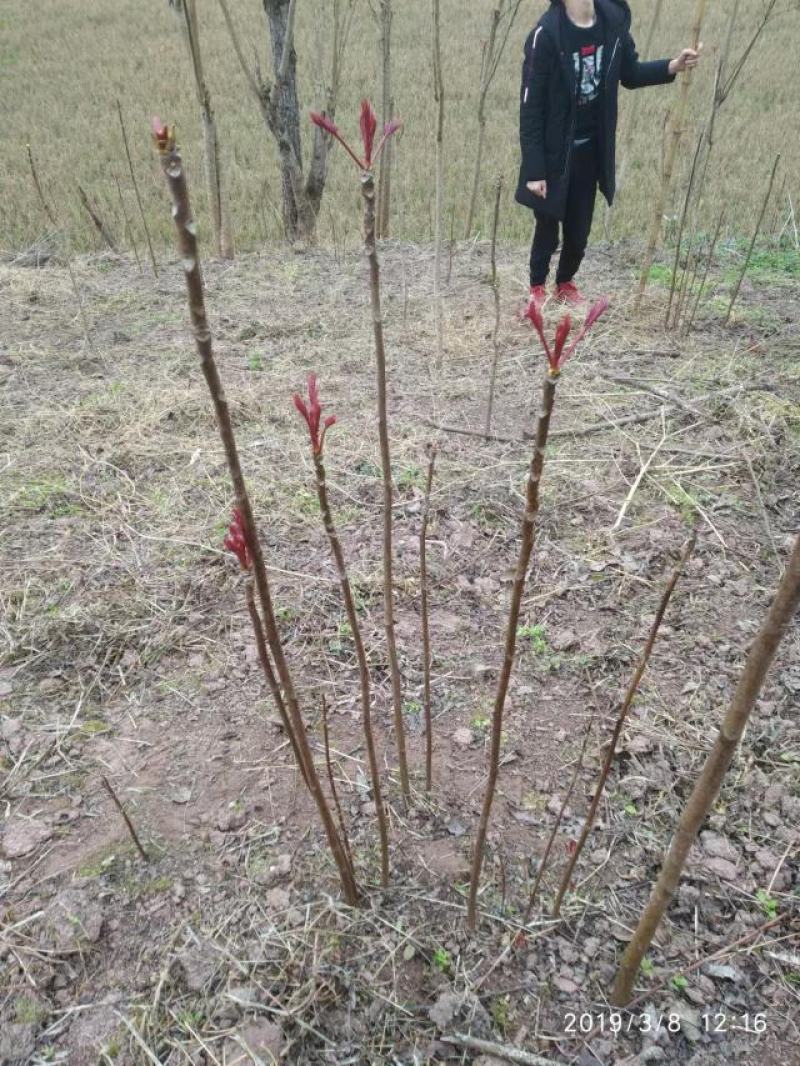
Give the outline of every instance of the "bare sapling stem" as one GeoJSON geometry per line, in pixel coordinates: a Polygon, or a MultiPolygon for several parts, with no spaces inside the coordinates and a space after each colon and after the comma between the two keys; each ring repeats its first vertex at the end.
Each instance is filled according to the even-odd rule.
{"type": "Polygon", "coordinates": [[[510,679],[513,670],[522,600],[533,550],[540,502],[540,488],[557,384],[562,368],[592,327],[608,308],[610,302],[604,296],[591,308],[580,331],[570,347],[566,347],[572,327],[571,316],[565,315],[558,326],[552,349],[545,335],[541,311],[532,300],[525,315],[532,322],[548,361],[548,370],[544,382],[541,411],[537,420],[532,458],[530,462],[526,490],[525,508],[522,519],[520,544],[505,635],[503,660],[499,676],[493,712],[487,783],[473,852],[466,924],[469,931],[475,930],[477,915],[477,902],[488,828],[499,772],[504,713],[510,679]]]}
{"type": "Polygon", "coordinates": [[[491,243],[491,266],[490,283],[493,295],[495,317],[492,335],[493,356],[489,387],[485,428],[485,433],[487,440],[491,434],[491,429],[499,356],[499,334],[501,318],[500,295],[500,290],[497,266],[497,240],[503,182],[502,176],[498,176],[495,182],[495,197],[491,243]]]}
{"type": "Polygon", "coordinates": [[[39,178],[32,151],[31,145],[27,144],[26,148],[29,165],[33,182],[39,201],[46,216],[52,225],[56,228],[57,222],[54,213],[45,197],[39,178]]]}
{"type": "Polygon", "coordinates": [[[181,7],[184,23],[185,38],[190,57],[198,102],[200,108],[203,134],[205,167],[209,209],[216,254],[221,258],[231,258],[232,254],[225,224],[223,202],[221,168],[217,127],[208,86],[204,73],[200,39],[200,32],[195,0],[183,0],[181,7]]]}
{"type": "Polygon", "coordinates": [[[523,925],[527,925],[530,920],[542,880],[549,864],[550,856],[566,810],[574,792],[583,764],[590,734],[596,715],[596,710],[589,718],[584,735],[582,744],[573,775],[566,792],[547,843],[545,851],[540,863],[523,920],[523,925]]]}
{"type": "Polygon", "coordinates": [[[290,719],[288,715],[282,693],[271,663],[262,621],[256,604],[252,578],[248,575],[245,581],[245,592],[247,609],[254,635],[260,664],[280,717],[283,729],[290,743],[299,769],[308,788],[308,782],[303,757],[290,719]]]}
{"type": "MultiPolygon", "coordinates": [[[[371,716],[371,692],[369,667],[360,625],[342,548],[330,506],[321,441],[320,450],[313,453],[317,493],[324,526],[335,563],[346,614],[355,648],[359,674],[362,710],[362,720],[379,831],[381,858],[381,882],[384,888],[389,884],[389,850],[388,827],[371,716]]],[[[311,381],[308,392],[312,392],[311,381]]]]}
{"type": "Polygon", "coordinates": [[[125,824],[130,836],[140,855],[145,862],[149,862],[149,856],[142,844],[138,836],[130,818],[106,776],[102,776],[101,780],[104,787],[108,793],[121,816],[125,824]]]}
{"type": "Polygon", "coordinates": [[[433,6],[433,83],[436,108],[435,141],[435,177],[434,290],[434,309],[437,367],[442,365],[444,350],[444,336],[442,276],[443,222],[444,187],[444,148],[445,94],[441,54],[440,9],[440,0],[432,0],[433,6]]]}
{"type": "Polygon", "coordinates": [[[464,234],[464,239],[469,240],[472,234],[479,193],[485,144],[487,117],[487,98],[495,78],[512,30],[522,4],[522,0],[498,0],[490,14],[487,38],[483,45],[478,94],[477,114],[478,132],[474,170],[464,234]]]}
{"type": "Polygon", "coordinates": [[[424,497],[420,538],[421,621],[423,657],[423,706],[426,736],[426,790],[430,793],[432,789],[433,771],[433,734],[431,688],[432,659],[429,616],[429,588],[427,562],[427,537],[430,515],[431,494],[437,454],[436,445],[429,445],[429,463],[424,497]]]}
{"type": "Polygon", "coordinates": [[[335,781],[331,757],[327,701],[323,694],[321,706],[321,714],[325,760],[329,784],[335,808],[341,836],[346,851],[351,864],[355,869],[352,850],[335,781]]]}
{"type": "MultiPolygon", "coordinates": [[[[381,30],[382,90],[381,103],[382,121],[385,128],[394,116],[394,101],[392,89],[392,62],[391,53],[393,10],[393,0],[379,0],[379,14],[381,30]]],[[[390,237],[391,197],[391,186],[393,155],[393,143],[389,141],[384,151],[380,165],[378,192],[378,204],[377,235],[381,240],[390,237]]]]}
{"type": "Polygon", "coordinates": [[[180,255],[186,282],[192,327],[203,374],[210,392],[226,460],[233,485],[238,513],[236,517],[240,533],[240,561],[252,570],[259,598],[267,641],[283,692],[283,697],[302,759],[301,767],[316,805],[340,876],[343,892],[347,903],[354,906],[360,898],[354,872],[323,791],[313,758],[293,680],[284,651],[276,620],[268,574],[239,457],[228,403],[215,361],[211,333],[206,314],[203,284],[196,233],[182,159],[175,142],[174,130],[155,120],[153,131],[160,161],[172,201],[180,255]]]}
{"type": "Polygon", "coordinates": [[[714,256],[724,221],[726,213],[724,207],[720,214],[705,263],[702,279],[690,313],[684,321],[684,335],[688,335],[693,327],[706,287],[711,268],[714,260],[714,256]]]}
{"type": "Polygon", "coordinates": [[[694,549],[697,537],[693,534],[683,549],[680,559],[664,591],[641,658],[624,698],[607,749],[600,775],[579,839],[565,869],[553,908],[553,918],[559,918],[563,901],[571,883],[573,874],[591,832],[616,753],[617,747],[623,728],[649,662],[667,609],[677,584],[694,549]]]}
{"type": "Polygon", "coordinates": [[[544,384],[541,412],[538,419],[535,442],[527,482],[525,511],[522,520],[521,539],[506,629],[504,655],[494,704],[488,776],[479,824],[473,852],[467,919],[467,928],[474,931],[477,917],[477,900],[487,834],[499,771],[505,704],[514,662],[521,607],[533,547],[540,500],[540,485],[550,424],[555,400],[557,377],[548,372],[544,384]]]}
{"type": "Polygon", "coordinates": [[[386,356],[381,302],[380,271],[376,245],[375,191],[374,174],[370,171],[363,171],[361,178],[361,188],[364,205],[364,224],[365,246],[370,272],[370,293],[375,351],[376,355],[378,423],[383,486],[383,574],[384,622],[391,681],[395,735],[398,753],[398,766],[402,793],[406,804],[410,799],[410,784],[407,760],[402,700],[402,689],[395,631],[393,575],[393,484],[388,421],[386,356]]]}
{"type": "Polygon", "coordinates": [[[752,257],[770,201],[781,157],[780,152],[776,158],[773,166],[767,190],[747,254],[733,291],[725,319],[723,324],[728,326],[752,257]]]}
{"type": "MultiPolygon", "coordinates": [[[[672,312],[676,294],[676,288],[684,235],[692,194],[694,187],[698,163],[703,142],[703,134],[701,133],[694,155],[681,216],[676,244],[675,256],[671,278],[670,290],[664,325],[665,329],[669,329],[672,312]]],[[[688,261],[684,271],[683,279],[685,282],[688,271],[688,261]]],[[[672,326],[677,326],[677,314],[672,326]]]]}
{"type": "Polygon", "coordinates": [[[690,850],[719,793],[724,778],[731,765],[776,653],[800,606],[800,538],[799,534],[765,622],[750,647],[739,682],[712,749],[709,753],[680,819],[657,881],[621,961],[611,995],[612,1004],[623,1006],[629,1002],[641,963],[676,891],[690,850]]]}
{"type": "MultiPolygon", "coordinates": [[[[663,219],[667,204],[672,188],[674,171],[679,147],[684,131],[689,93],[692,81],[692,71],[687,71],[682,76],[678,99],[672,111],[668,129],[663,161],[660,186],[654,198],[652,219],[646,245],[635,308],[639,309],[647,286],[657,247],[662,235],[663,219]]],[[[707,0],[695,0],[691,34],[692,46],[695,50],[699,47],[700,37],[707,4],[707,0]]]]}
{"type": "Polygon", "coordinates": [[[106,225],[90,202],[84,189],[79,184],[77,188],[81,202],[97,231],[104,242],[112,252],[116,252],[116,248],[115,243],[106,225]]]}
{"type": "Polygon", "coordinates": [[[139,273],[142,274],[142,267],[137,245],[126,207],[118,174],[115,172],[114,177],[119,199],[121,212],[124,224],[124,230],[132,248],[139,273]]]}
{"type": "Polygon", "coordinates": [[[154,275],[157,279],[159,274],[149,230],[131,156],[129,144],[120,102],[118,98],[116,104],[124,148],[131,179],[148,248],[149,255],[154,275]]]}

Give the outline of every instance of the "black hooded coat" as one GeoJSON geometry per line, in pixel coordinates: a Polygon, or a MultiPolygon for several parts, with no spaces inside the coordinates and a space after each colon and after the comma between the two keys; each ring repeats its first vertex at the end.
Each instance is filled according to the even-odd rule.
{"type": "MultiPolygon", "coordinates": [[[[572,55],[566,50],[567,15],[562,3],[551,0],[551,6],[525,41],[520,107],[520,136],[522,159],[516,198],[519,203],[543,215],[564,220],[573,152],[577,105],[577,79],[572,55]],[[527,189],[527,182],[547,181],[547,198],[537,197],[527,189]]],[[[599,116],[600,189],[609,203],[613,202],[616,185],[616,142],[619,85],[634,89],[674,82],[674,76],[669,73],[669,59],[641,63],[631,33],[631,10],[626,0],[595,0],[597,15],[605,38],[601,75],[601,98],[599,116]]]]}

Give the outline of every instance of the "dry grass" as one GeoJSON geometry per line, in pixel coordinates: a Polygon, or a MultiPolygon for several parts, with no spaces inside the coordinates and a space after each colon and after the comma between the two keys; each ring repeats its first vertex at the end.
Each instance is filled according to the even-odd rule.
{"type": "MultiPolygon", "coordinates": [[[[80,206],[75,183],[82,183],[118,236],[124,227],[112,174],[119,173],[127,190],[129,218],[136,219],[114,112],[115,97],[122,100],[149,218],[161,253],[170,237],[160,178],[149,145],[149,118],[155,111],[177,122],[196,189],[200,189],[201,135],[186,52],[166,0],[121,5],[117,0],[41,1],[5,0],[0,13],[0,93],[4,116],[0,132],[0,241],[8,247],[25,247],[47,228],[28,173],[25,144],[32,143],[47,194],[76,247],[95,248],[96,234],[80,206]]],[[[729,232],[738,236],[750,230],[776,152],[783,151],[787,188],[799,202],[800,142],[787,134],[796,127],[796,87],[786,64],[800,47],[800,21],[794,0],[783,0],[784,15],[767,30],[743,79],[721,114],[718,149],[703,221],[708,229],[721,201],[736,205],[727,218],[729,232]]],[[[279,235],[279,187],[273,147],[237,67],[215,0],[199,4],[207,54],[206,67],[218,119],[235,238],[242,249],[279,235]]],[[[428,239],[432,227],[433,149],[429,2],[408,0],[395,6],[396,103],[408,126],[397,154],[394,232],[408,239],[428,239]]],[[[444,72],[448,99],[446,209],[462,219],[467,207],[477,126],[475,113],[482,41],[491,4],[442,0],[445,35],[444,72]]],[[[521,41],[543,4],[531,4],[513,37],[490,96],[486,160],[477,224],[485,234],[491,226],[491,181],[501,172],[509,190],[515,186],[517,159],[516,115],[521,41]]],[[[618,233],[640,233],[648,217],[669,91],[647,91],[640,108],[629,183],[614,224],[618,233]]],[[[354,27],[340,111],[341,124],[354,127],[359,97],[376,94],[379,83],[378,29],[363,0],[354,27]]],[[[359,207],[348,162],[334,152],[330,190],[323,207],[321,234],[324,241],[354,248],[359,236],[359,207]]],[[[304,107],[318,102],[317,57],[326,53],[325,0],[298,5],[301,76],[304,107]]],[[[722,40],[728,4],[718,3],[704,33],[709,58],[693,87],[688,144],[706,113],[712,90],[714,54],[722,40]]],[[[674,53],[687,39],[691,0],[671,0],[655,42],[658,54],[674,53]]],[[[266,66],[266,30],[259,0],[239,0],[234,13],[250,52],[266,66]]],[[[508,196],[500,231],[505,240],[527,237],[530,216],[511,204],[508,196]]],[[[740,47],[757,20],[759,3],[746,3],[738,38],[740,47]]],[[[643,41],[654,0],[636,3],[637,36],[643,41]]],[[[205,204],[200,217],[207,237],[205,204]]]]}

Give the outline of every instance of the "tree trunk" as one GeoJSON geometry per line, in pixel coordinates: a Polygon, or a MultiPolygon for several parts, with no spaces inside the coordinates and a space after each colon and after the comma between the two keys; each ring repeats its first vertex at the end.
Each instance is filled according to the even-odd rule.
{"type": "Polygon", "coordinates": [[[269,25],[275,79],[270,99],[280,160],[284,230],[288,240],[295,241],[313,236],[316,218],[308,219],[310,205],[303,202],[305,198],[302,182],[302,157],[300,127],[300,111],[297,90],[297,59],[293,41],[293,30],[289,18],[293,0],[262,0],[269,25]]]}

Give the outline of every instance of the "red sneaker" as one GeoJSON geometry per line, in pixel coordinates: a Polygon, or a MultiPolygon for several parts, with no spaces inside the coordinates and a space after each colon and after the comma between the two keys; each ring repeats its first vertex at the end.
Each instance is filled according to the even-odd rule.
{"type": "Polygon", "coordinates": [[[573,282],[569,282],[561,283],[556,286],[555,295],[556,300],[560,303],[568,305],[575,306],[586,303],[586,299],[573,282]]]}
{"type": "Polygon", "coordinates": [[[546,287],[543,285],[531,286],[528,307],[532,304],[541,312],[546,304],[548,297],[546,287]]]}

